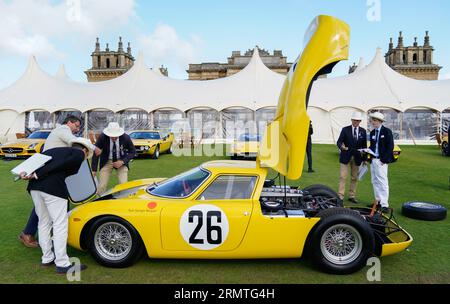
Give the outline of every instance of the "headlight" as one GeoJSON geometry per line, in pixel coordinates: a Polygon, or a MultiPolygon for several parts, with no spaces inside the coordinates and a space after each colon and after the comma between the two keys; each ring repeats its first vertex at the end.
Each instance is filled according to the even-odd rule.
{"type": "Polygon", "coordinates": [[[37,145],[37,143],[34,143],[30,145],[29,144],[28,149],[34,149],[37,145]]]}
{"type": "Polygon", "coordinates": [[[144,146],[141,146],[140,149],[142,151],[145,149],[144,146]]]}
{"type": "Polygon", "coordinates": [[[149,150],[149,146],[145,146],[145,150],[149,150]]]}

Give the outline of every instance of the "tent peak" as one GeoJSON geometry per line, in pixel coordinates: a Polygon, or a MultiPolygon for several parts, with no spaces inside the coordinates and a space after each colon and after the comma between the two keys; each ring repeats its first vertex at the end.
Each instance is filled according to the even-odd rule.
{"type": "Polygon", "coordinates": [[[54,75],[58,78],[63,79],[69,79],[71,78],[67,75],[66,71],[65,66],[64,64],[61,64],[58,69],[56,74],[54,75]]]}

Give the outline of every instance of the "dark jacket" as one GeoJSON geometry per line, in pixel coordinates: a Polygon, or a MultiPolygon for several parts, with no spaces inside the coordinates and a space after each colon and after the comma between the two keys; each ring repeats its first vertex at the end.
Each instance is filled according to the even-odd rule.
{"type": "MultiPolygon", "coordinates": [[[[379,158],[381,162],[386,164],[391,163],[394,161],[393,151],[394,147],[394,143],[392,131],[388,128],[382,126],[380,130],[378,148],[379,158]]],[[[375,143],[375,130],[370,131],[370,149],[375,152],[376,148],[375,143]]]]}
{"type": "Polygon", "coordinates": [[[27,189],[28,191],[35,190],[44,192],[67,200],[69,196],[65,181],[66,177],[70,176],[77,173],[81,165],[85,159],[85,156],[82,150],[68,147],[63,147],[59,148],[53,148],[42,153],[53,158],[46,164],[35,172],[38,178],[39,179],[33,179],[29,181],[27,189]]]}
{"type": "Polygon", "coordinates": [[[357,166],[360,166],[362,162],[366,160],[366,157],[361,154],[362,153],[357,150],[367,148],[367,136],[365,128],[359,127],[358,141],[355,141],[352,132],[352,125],[342,128],[339,138],[338,137],[337,145],[340,150],[340,156],[339,161],[343,164],[348,164],[353,156],[357,166]],[[343,143],[348,149],[347,151],[340,149],[343,143]]]}
{"type": "MultiPolygon", "coordinates": [[[[100,169],[107,163],[109,159],[110,149],[110,138],[103,133],[99,137],[95,144],[98,148],[102,150],[101,154],[98,158],[95,154],[92,159],[92,169],[95,173],[98,169],[98,164],[100,164],[100,169]]],[[[135,156],[136,152],[134,145],[131,139],[128,134],[124,134],[118,138],[119,142],[120,158],[117,160],[121,160],[125,163],[123,164],[128,167],[130,160],[135,156]]]]}

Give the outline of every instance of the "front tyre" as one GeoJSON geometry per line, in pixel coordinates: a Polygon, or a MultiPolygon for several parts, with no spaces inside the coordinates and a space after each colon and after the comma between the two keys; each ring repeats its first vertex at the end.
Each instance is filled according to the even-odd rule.
{"type": "Polygon", "coordinates": [[[160,150],[159,146],[156,146],[155,150],[153,154],[151,156],[152,159],[158,159],[160,154],[160,150]]]}
{"type": "Polygon", "coordinates": [[[309,251],[311,258],[316,265],[327,272],[337,274],[348,274],[356,272],[365,266],[368,258],[374,253],[374,237],[373,232],[369,224],[355,211],[343,208],[332,208],[320,212],[317,216],[322,218],[312,232],[309,251]]]}
{"type": "Polygon", "coordinates": [[[128,222],[117,217],[109,216],[97,219],[92,225],[88,233],[88,249],[95,260],[100,264],[104,266],[116,268],[122,268],[130,266],[136,262],[142,255],[144,246],[138,233],[128,222]]]}

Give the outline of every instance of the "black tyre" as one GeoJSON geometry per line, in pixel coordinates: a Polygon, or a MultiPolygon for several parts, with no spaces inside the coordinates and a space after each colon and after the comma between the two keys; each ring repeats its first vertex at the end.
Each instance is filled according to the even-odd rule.
{"type": "Polygon", "coordinates": [[[88,250],[96,261],[100,264],[104,266],[116,268],[122,268],[130,266],[133,264],[142,256],[144,247],[141,239],[138,233],[133,226],[126,221],[117,217],[111,216],[106,216],[96,220],[89,229],[87,239],[88,250]]]}
{"type": "Polygon", "coordinates": [[[152,159],[158,159],[160,154],[160,151],[159,146],[156,146],[155,150],[153,154],[151,156],[152,159]]]}
{"type": "Polygon", "coordinates": [[[428,202],[405,202],[402,207],[402,214],[407,217],[414,219],[424,220],[429,221],[437,221],[445,219],[447,215],[447,209],[440,205],[428,202]]]}
{"type": "Polygon", "coordinates": [[[444,141],[441,145],[442,155],[445,156],[447,155],[447,151],[448,143],[444,141]]]}
{"type": "Polygon", "coordinates": [[[370,225],[355,211],[343,208],[332,208],[320,212],[317,216],[321,219],[310,234],[307,250],[312,261],[319,267],[326,272],[337,274],[348,274],[356,272],[365,266],[368,258],[372,256],[375,248],[374,235],[370,225]]]}
{"type": "Polygon", "coordinates": [[[167,152],[168,154],[172,154],[173,152],[173,146],[172,143],[167,152]]]}
{"type": "Polygon", "coordinates": [[[332,199],[336,202],[335,203],[336,207],[343,207],[343,202],[339,197],[339,196],[336,191],[325,185],[317,184],[316,185],[312,185],[307,187],[302,190],[307,192],[314,196],[321,196],[332,199]]]}

